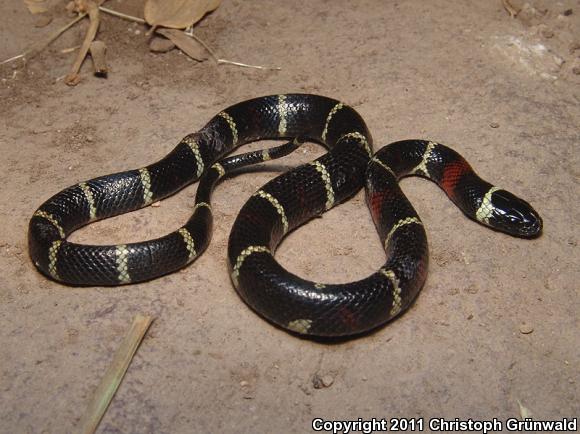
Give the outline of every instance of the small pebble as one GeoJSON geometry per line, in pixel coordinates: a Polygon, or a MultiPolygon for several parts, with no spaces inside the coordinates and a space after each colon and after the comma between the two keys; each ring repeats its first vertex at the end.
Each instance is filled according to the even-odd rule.
{"type": "Polygon", "coordinates": [[[317,374],[316,373],[313,377],[312,382],[314,388],[317,389],[325,388],[329,387],[334,383],[334,379],[331,375],[327,375],[321,376],[317,374]]]}
{"type": "Polygon", "coordinates": [[[240,385],[241,387],[245,387],[249,385],[249,383],[247,381],[243,380],[241,382],[240,380],[240,385]]]}
{"type": "Polygon", "coordinates": [[[563,14],[565,16],[569,16],[573,14],[573,10],[572,9],[568,9],[564,11],[563,14]]]}
{"type": "Polygon", "coordinates": [[[334,379],[333,377],[329,375],[326,375],[322,377],[322,383],[324,386],[325,387],[329,387],[334,383],[334,379]]]}
{"type": "Polygon", "coordinates": [[[528,323],[522,323],[519,328],[520,332],[523,334],[529,334],[533,332],[534,330],[534,328],[528,323]]]}
{"type": "Polygon", "coordinates": [[[473,314],[469,314],[467,318],[467,320],[469,320],[473,319],[474,315],[473,317],[473,314]]]}
{"type": "Polygon", "coordinates": [[[496,129],[494,128],[499,128],[500,125],[498,123],[494,122],[493,122],[489,124],[490,127],[496,129]]]}

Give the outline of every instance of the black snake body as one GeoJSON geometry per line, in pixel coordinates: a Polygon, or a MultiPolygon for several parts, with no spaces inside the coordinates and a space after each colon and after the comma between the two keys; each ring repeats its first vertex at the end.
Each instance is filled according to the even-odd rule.
{"type": "Polygon", "coordinates": [[[174,271],[193,261],[208,246],[212,223],[210,197],[214,185],[227,172],[241,166],[285,155],[300,143],[294,142],[277,148],[219,160],[238,145],[259,139],[303,138],[322,143],[329,152],[312,162],[293,169],[273,179],[252,196],[239,213],[230,236],[228,255],[231,277],[238,292],[251,307],[272,322],[297,333],[325,336],[353,335],[376,327],[396,316],[410,305],[425,281],[428,261],[427,239],[420,218],[397,185],[401,177],[414,174],[430,178],[439,184],[466,215],[496,229],[521,237],[534,237],[541,232],[542,222],[537,213],[523,200],[480,179],[461,156],[443,145],[421,140],[396,142],[383,148],[373,156],[371,136],[362,118],[350,107],[330,98],[303,94],[291,94],[256,98],[232,106],[215,116],[201,131],[186,136],[171,153],[158,162],[146,167],[93,179],[65,189],[45,202],[32,217],[29,228],[29,249],[32,260],[43,273],[60,282],[79,285],[115,285],[146,280],[174,271]],[[387,255],[385,265],[364,280],[345,284],[324,284],[307,281],[286,271],[272,256],[277,245],[288,232],[352,196],[364,185],[371,213],[387,255]],[[178,230],[156,240],[113,246],[79,245],[66,241],[66,236],[79,227],[93,221],[134,210],[166,197],[202,177],[192,218],[178,230]]]}

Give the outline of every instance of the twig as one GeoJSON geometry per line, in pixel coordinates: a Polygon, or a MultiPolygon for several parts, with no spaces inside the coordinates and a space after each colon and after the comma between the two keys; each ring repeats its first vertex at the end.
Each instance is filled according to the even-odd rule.
{"type": "Polygon", "coordinates": [[[218,64],[229,64],[238,66],[243,67],[251,68],[265,70],[281,70],[281,67],[270,67],[258,65],[254,65],[231,61],[226,59],[222,59],[218,57],[212,49],[202,40],[191,32],[183,32],[195,40],[203,46],[214,60],[218,64]]]}
{"type": "Polygon", "coordinates": [[[6,64],[19,59],[23,59],[27,60],[33,57],[39,53],[43,50],[63,33],[86,16],[86,13],[83,13],[67,24],[61,28],[49,35],[47,39],[38,42],[34,44],[28,48],[22,53],[18,55],[0,62],[0,65],[6,64]]]}
{"type": "Polygon", "coordinates": [[[90,46],[96,35],[99,25],[99,7],[93,1],[89,0],[86,4],[86,9],[90,19],[90,24],[85,36],[82,46],[69,73],[65,79],[65,83],[70,86],[74,86],[80,82],[80,76],[79,74],[80,68],[90,48],[90,46]]]}
{"type": "Polygon", "coordinates": [[[80,45],[76,45],[78,46],[75,46],[63,49],[58,52],[62,54],[67,54],[75,51],[80,48],[80,45]]]}
{"type": "Polygon", "coordinates": [[[246,64],[244,63],[232,61],[225,59],[219,59],[217,60],[218,64],[228,64],[243,67],[259,69],[264,70],[281,70],[281,67],[273,67],[257,65],[246,64]]]}
{"type": "Polygon", "coordinates": [[[121,18],[131,21],[143,24],[146,24],[146,21],[144,19],[133,16],[128,15],[117,11],[113,10],[100,6],[99,8],[102,12],[121,18]]]}
{"type": "Polygon", "coordinates": [[[139,345],[154,318],[138,314],[134,319],[130,329],[117,351],[105,374],[96,390],[92,399],[88,407],[79,424],[79,432],[83,434],[90,434],[94,433],[119,386],[139,345]]]}
{"type": "Polygon", "coordinates": [[[1,62],[0,61],[0,65],[3,65],[19,59],[25,57],[25,54],[23,53],[18,55],[12,57],[12,58],[7,59],[1,62]]]}

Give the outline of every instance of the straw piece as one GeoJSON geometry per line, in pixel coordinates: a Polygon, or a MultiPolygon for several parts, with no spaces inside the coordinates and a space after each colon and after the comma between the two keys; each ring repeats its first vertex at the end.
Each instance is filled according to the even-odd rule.
{"type": "Polygon", "coordinates": [[[141,18],[132,16],[101,6],[99,8],[102,12],[121,18],[131,21],[137,22],[139,23],[146,24],[145,20],[141,18]]]}
{"type": "Polygon", "coordinates": [[[112,362],[96,390],[92,399],[88,406],[86,411],[81,419],[78,432],[85,434],[92,434],[97,429],[98,425],[118,388],[135,353],[146,332],[153,321],[153,317],[137,314],[134,319],[130,329],[117,351],[112,362]]]}

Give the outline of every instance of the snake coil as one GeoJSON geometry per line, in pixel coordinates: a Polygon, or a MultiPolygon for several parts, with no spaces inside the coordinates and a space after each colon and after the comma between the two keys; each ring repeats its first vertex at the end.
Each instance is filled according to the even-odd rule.
{"type": "Polygon", "coordinates": [[[323,336],[340,336],[358,334],[382,325],[408,308],[419,292],[426,278],[428,259],[427,239],[421,220],[397,184],[403,176],[417,175],[434,180],[467,216],[485,225],[515,236],[530,238],[541,234],[543,220],[527,202],[482,180],[459,154],[444,145],[424,140],[409,140],[392,143],[373,154],[371,136],[363,120],[354,109],[334,99],[308,94],[288,94],[263,97],[241,102],[222,111],[198,132],[188,135],[163,159],[146,167],[91,179],[61,191],[42,204],[29,223],[29,252],[34,263],[41,272],[59,282],[75,285],[118,285],[148,280],[174,271],[192,262],[209,244],[212,227],[211,194],[216,183],[227,173],[239,167],[286,155],[300,145],[298,139],[279,147],[222,159],[224,155],[243,144],[260,139],[303,138],[323,144],[329,151],[315,160],[290,170],[267,183],[245,203],[234,223],[228,245],[229,270],[235,288],[248,305],[268,320],[296,333],[323,336]],[[364,186],[369,208],[387,257],[384,266],[365,279],[345,284],[327,284],[308,281],[285,270],[273,257],[277,246],[287,233],[354,195],[364,186]],[[143,207],[168,196],[202,177],[192,216],[181,228],[161,238],[137,243],[103,246],[75,244],[65,240],[68,234],[86,224],[143,207]]]}

